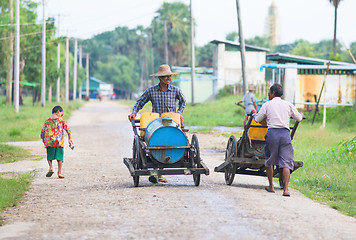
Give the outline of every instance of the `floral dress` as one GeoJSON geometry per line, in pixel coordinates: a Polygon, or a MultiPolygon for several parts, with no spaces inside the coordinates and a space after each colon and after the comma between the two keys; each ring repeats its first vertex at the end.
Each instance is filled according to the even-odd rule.
{"type": "Polygon", "coordinates": [[[64,130],[70,135],[71,131],[63,118],[52,119],[50,116],[44,123],[44,125],[41,131],[41,138],[43,141],[46,148],[49,147],[63,147],[64,143],[64,130]]]}

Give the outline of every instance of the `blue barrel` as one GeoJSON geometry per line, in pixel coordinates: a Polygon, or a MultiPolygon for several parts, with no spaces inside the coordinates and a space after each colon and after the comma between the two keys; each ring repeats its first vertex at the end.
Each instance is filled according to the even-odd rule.
{"type": "MultiPolygon", "coordinates": [[[[188,141],[186,136],[176,123],[169,117],[162,117],[154,120],[146,127],[144,138],[148,147],[167,147],[188,146],[188,141]]],[[[162,163],[168,164],[172,164],[177,162],[183,158],[185,152],[185,148],[181,149],[151,149],[150,151],[151,157],[162,163]]]]}

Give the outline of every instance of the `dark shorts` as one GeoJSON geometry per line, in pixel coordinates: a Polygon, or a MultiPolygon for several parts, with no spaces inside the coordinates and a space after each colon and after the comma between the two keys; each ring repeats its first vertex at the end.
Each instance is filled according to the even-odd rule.
{"type": "Polygon", "coordinates": [[[47,147],[47,160],[62,160],[63,162],[63,147],[47,147]]]}
{"type": "Polygon", "coordinates": [[[265,166],[268,167],[279,164],[279,168],[288,168],[293,171],[294,167],[294,152],[291,139],[289,129],[277,129],[273,128],[268,130],[265,136],[266,143],[265,150],[266,159],[265,162],[265,166]]]}

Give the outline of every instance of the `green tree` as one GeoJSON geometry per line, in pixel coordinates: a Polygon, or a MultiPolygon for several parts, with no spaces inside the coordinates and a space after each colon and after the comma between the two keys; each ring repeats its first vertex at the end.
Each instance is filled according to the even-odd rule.
{"type": "Polygon", "coordinates": [[[198,64],[198,66],[207,67],[213,67],[213,57],[214,45],[210,43],[207,44],[201,47],[197,47],[196,50],[196,60],[198,64]]]}
{"type": "Polygon", "coordinates": [[[226,36],[226,40],[231,41],[238,42],[239,40],[239,36],[237,32],[235,30],[234,32],[228,33],[226,36]]]}
{"type": "Polygon", "coordinates": [[[136,91],[139,83],[139,76],[134,67],[135,62],[131,60],[128,57],[120,55],[122,56],[118,56],[111,58],[113,59],[108,59],[108,62],[100,62],[102,61],[97,62],[97,68],[94,76],[104,81],[113,83],[116,87],[127,90],[136,91]]]}
{"type": "Polygon", "coordinates": [[[153,44],[158,53],[159,58],[161,63],[164,62],[165,56],[164,28],[164,22],[167,21],[168,48],[169,52],[169,63],[172,65],[178,65],[180,66],[189,64],[190,57],[190,20],[189,7],[183,3],[177,2],[169,3],[165,2],[157,11],[158,15],[153,19],[151,24],[153,31],[153,44]]]}
{"type": "Polygon", "coordinates": [[[248,44],[260,47],[268,48],[271,49],[270,42],[268,36],[255,36],[254,38],[246,39],[245,43],[248,44]]]}
{"type": "Polygon", "coordinates": [[[296,55],[308,57],[316,57],[315,50],[312,44],[305,40],[301,39],[295,42],[295,46],[291,52],[291,54],[296,55]]]}

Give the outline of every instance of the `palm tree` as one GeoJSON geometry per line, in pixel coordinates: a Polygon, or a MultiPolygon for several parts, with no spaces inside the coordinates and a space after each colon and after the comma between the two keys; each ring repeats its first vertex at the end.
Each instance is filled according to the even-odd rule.
{"type": "Polygon", "coordinates": [[[337,9],[339,5],[339,3],[343,0],[329,0],[329,2],[333,5],[335,10],[334,11],[334,32],[333,47],[333,51],[335,57],[336,54],[336,37],[337,21],[337,9]]]}
{"type": "Polygon", "coordinates": [[[189,63],[189,42],[190,36],[189,7],[183,3],[177,2],[171,3],[163,3],[161,7],[157,10],[158,16],[155,17],[152,22],[153,34],[153,40],[155,48],[156,48],[161,59],[164,59],[164,23],[166,20],[168,36],[168,41],[169,63],[172,65],[185,65],[189,63]]]}

